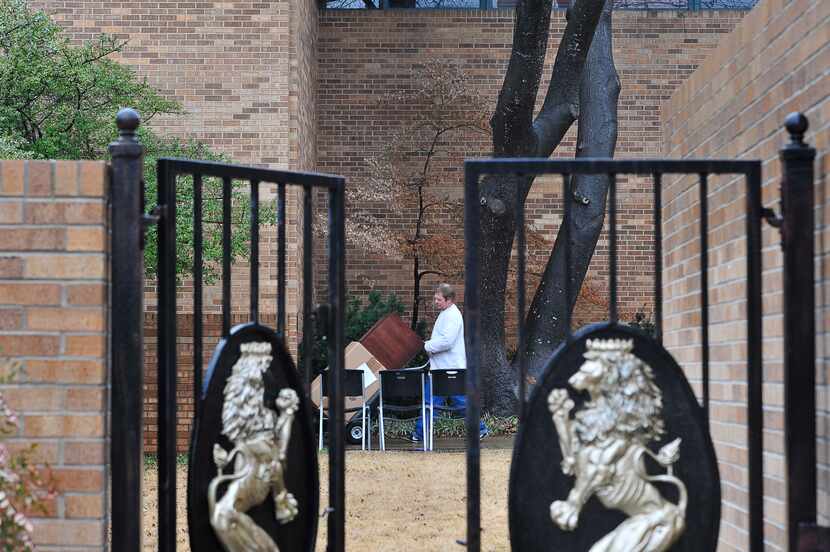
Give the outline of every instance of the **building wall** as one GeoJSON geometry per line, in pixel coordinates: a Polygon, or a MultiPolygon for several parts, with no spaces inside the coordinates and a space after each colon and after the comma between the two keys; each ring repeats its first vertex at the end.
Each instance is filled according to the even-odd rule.
{"type": "MultiPolygon", "coordinates": [[[[513,10],[388,10],[326,11],[321,13],[319,46],[318,165],[321,171],[345,174],[351,187],[366,184],[369,158],[379,152],[395,133],[411,124],[421,106],[396,103],[391,97],[414,89],[420,81],[419,65],[430,59],[455,61],[467,76],[471,92],[484,97],[488,109],[492,110],[504,76],[512,42],[513,10]]],[[[622,83],[617,158],[661,155],[660,106],[742,17],[743,12],[624,11],[614,14],[614,55],[622,83]]],[[[650,180],[622,177],[619,190],[620,268],[620,311],[624,319],[633,319],[636,311],[652,314],[652,190],[650,180]]],[[[412,288],[411,265],[368,253],[357,246],[349,249],[347,277],[349,293],[363,295],[371,289],[394,293],[408,302],[412,288]]],[[[439,142],[440,156],[435,160],[438,189],[452,199],[461,199],[463,158],[490,155],[490,137],[486,134],[461,131],[439,142]]],[[[528,220],[551,245],[561,218],[561,199],[558,182],[538,180],[527,203],[528,220]]],[[[594,300],[581,302],[576,317],[584,322],[606,317],[607,241],[603,233],[587,281],[594,300]]],[[[543,97],[565,21],[565,10],[555,10],[552,17],[550,44],[539,99],[543,97]]],[[[371,207],[371,215],[387,219],[402,233],[412,228],[414,218],[390,219],[385,204],[371,207]]],[[[575,129],[565,139],[555,156],[573,157],[575,129]]],[[[421,297],[428,306],[435,278],[427,279],[421,297]]],[[[461,218],[439,231],[461,236],[461,218]]],[[[544,264],[545,253],[539,250],[531,253],[544,264]]],[[[423,318],[431,322],[432,312],[427,308],[423,318]]]]}
{"type": "MultiPolygon", "coordinates": [[[[147,2],[41,1],[31,3],[47,12],[66,29],[68,36],[75,42],[88,41],[105,32],[128,41],[119,59],[168,97],[178,100],[187,112],[183,115],[153,118],[148,124],[158,132],[199,140],[238,163],[294,170],[314,170],[316,162],[317,7],[313,0],[245,1],[147,2]]],[[[181,368],[179,382],[179,442],[185,451],[193,412],[192,369],[192,282],[184,278],[178,292],[178,357],[181,368]]],[[[300,189],[288,188],[286,195],[287,225],[287,323],[289,340],[293,342],[300,326],[302,222],[300,189]]],[[[146,289],[146,410],[148,450],[154,450],[156,409],[156,287],[151,280],[146,289]]],[[[273,224],[261,229],[260,268],[260,308],[269,324],[274,324],[277,298],[277,262],[276,229],[273,224]]],[[[218,285],[205,288],[205,366],[221,331],[221,289],[218,285]]],[[[250,265],[239,261],[232,268],[234,321],[243,322],[248,311],[250,265]]],[[[277,187],[262,185],[262,200],[274,200],[277,187]]]]}
{"type": "Polygon", "coordinates": [[[108,462],[106,442],[108,373],[107,356],[107,203],[108,183],[106,166],[103,162],[39,161],[0,161],[0,356],[20,361],[25,372],[14,383],[0,387],[6,403],[20,415],[19,433],[3,440],[14,450],[37,444],[36,461],[50,464],[57,486],[58,496],[48,504],[48,515],[34,519],[34,539],[40,550],[103,550],[106,538],[108,462]]]}
{"type": "MultiPolygon", "coordinates": [[[[763,166],[763,199],[766,206],[777,208],[781,173],[778,152],[788,139],[782,122],[791,111],[804,111],[811,123],[805,139],[817,148],[816,181],[817,368],[819,510],[821,524],[830,521],[830,381],[828,309],[830,233],[828,177],[830,143],[830,4],[824,0],[762,0],[665,104],[662,113],[665,154],[672,157],[761,159],[763,166]]],[[[747,550],[747,480],[746,415],[744,183],[736,179],[720,178],[710,182],[709,197],[711,364],[711,430],[720,462],[724,501],[720,550],[747,550]]],[[[665,341],[694,380],[699,378],[699,265],[696,258],[699,209],[696,184],[687,179],[670,183],[664,196],[665,341]]],[[[780,239],[777,231],[764,224],[763,239],[764,376],[765,534],[770,550],[786,550],[784,467],[782,281],[780,239]]]]}
{"type": "MultiPolygon", "coordinates": [[[[329,11],[318,14],[312,0],[254,2],[154,2],[108,3],[41,0],[38,4],[55,17],[75,41],[91,39],[103,31],[129,40],[121,59],[167,95],[183,102],[187,115],[154,119],[150,124],[157,130],[200,139],[238,162],[344,174],[352,187],[366,183],[366,157],[378,152],[392,134],[411,121],[416,107],[389,103],[390,94],[412,89],[418,79],[417,64],[426,59],[456,59],[475,88],[493,106],[500,86],[512,41],[513,10],[463,11],[329,11]]],[[[660,106],[742,16],[742,12],[621,12],[615,15],[615,57],[622,80],[618,157],[658,155],[661,150],[660,106]]],[[[633,320],[637,311],[652,314],[652,192],[650,182],[636,178],[622,179],[619,190],[620,238],[620,311],[624,320],[633,320]]],[[[395,293],[408,304],[412,270],[403,263],[351,248],[348,254],[349,294],[363,296],[371,289],[395,293]]],[[[448,137],[436,162],[445,193],[460,199],[462,159],[489,153],[489,136],[464,134],[448,137]]],[[[551,244],[560,221],[561,203],[558,183],[541,179],[528,201],[529,220],[551,244]]],[[[588,298],[580,303],[577,319],[582,323],[606,317],[607,241],[603,233],[588,279],[588,298]]],[[[293,216],[288,227],[288,326],[290,334],[299,337],[301,216],[293,216]]],[[[147,288],[146,414],[148,443],[154,441],[155,347],[155,288],[150,281],[147,288]]],[[[276,259],[274,226],[263,230],[260,258],[262,311],[276,311],[276,259]]],[[[180,338],[178,359],[181,367],[190,367],[192,297],[185,277],[178,297],[180,338]]],[[[233,268],[233,316],[242,317],[247,308],[249,266],[237,262],[233,268]]],[[[218,287],[205,289],[206,343],[217,338],[221,300],[218,287]]],[[[186,441],[192,408],[192,373],[181,370],[180,442],[186,441]]],[[[548,62],[550,68],[564,24],[564,11],[554,12],[548,62]]],[[[325,279],[325,246],[316,242],[315,274],[325,279]]],[[[571,132],[557,154],[572,157],[575,137],[571,132]]],[[[299,214],[300,195],[288,193],[288,213],[299,214]]],[[[460,236],[460,219],[451,219],[442,230],[460,236]]],[[[428,304],[435,278],[425,280],[421,297],[428,304]]],[[[394,222],[401,229],[411,227],[411,218],[394,222]]],[[[422,308],[422,317],[430,321],[434,313],[422,308]]],[[[376,205],[373,212],[384,217],[384,206],[376,205]]],[[[544,251],[531,252],[544,263],[544,251]]]]}
{"type": "Polygon", "coordinates": [[[39,0],[30,4],[44,10],[66,29],[69,37],[76,42],[92,40],[102,33],[108,33],[129,41],[120,59],[165,95],[182,103],[188,115],[160,118],[151,122],[154,128],[179,135],[196,137],[216,150],[227,153],[237,162],[288,166],[291,152],[289,116],[291,91],[289,70],[290,61],[290,20],[291,2],[284,0],[258,2],[242,1],[223,2],[202,0],[161,2],[144,0],[121,2],[58,0],[39,0]]]}

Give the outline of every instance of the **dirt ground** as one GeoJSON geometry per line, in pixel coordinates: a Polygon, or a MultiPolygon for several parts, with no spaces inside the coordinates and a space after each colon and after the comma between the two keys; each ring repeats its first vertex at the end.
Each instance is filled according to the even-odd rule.
{"type": "MultiPolygon", "coordinates": [[[[465,538],[465,453],[375,452],[348,451],[347,456],[346,488],[347,496],[346,549],[374,552],[406,552],[410,551],[455,552],[462,550],[455,540],[465,538]]],[[[508,552],[507,503],[508,481],[511,450],[481,450],[481,472],[482,550],[489,552],[508,552]]],[[[157,526],[156,513],[157,471],[149,466],[145,472],[144,526],[146,551],[155,548],[157,526]]],[[[185,512],[186,466],[180,466],[177,479],[178,537],[177,552],[189,551],[185,512]]],[[[327,495],[328,457],[322,453],[319,458],[321,470],[321,508],[328,503],[327,495]]],[[[326,519],[321,519],[316,552],[325,551],[326,535],[326,519]]]]}

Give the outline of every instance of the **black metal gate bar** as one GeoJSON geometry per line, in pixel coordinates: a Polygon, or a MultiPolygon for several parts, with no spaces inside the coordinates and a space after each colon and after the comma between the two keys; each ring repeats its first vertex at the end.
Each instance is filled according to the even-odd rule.
{"type": "MultiPolygon", "coordinates": [[[[802,140],[809,124],[806,118],[798,112],[787,116],[786,126],[792,140],[780,151],[783,179],[781,190],[783,219],[782,233],[784,254],[784,290],[786,299],[784,311],[785,411],[785,429],[788,509],[787,520],[789,547],[791,551],[814,550],[819,548],[808,548],[808,530],[816,530],[817,512],[815,361],[815,309],[808,306],[815,305],[814,276],[814,161],[817,151],[802,140]]],[[[830,543],[824,542],[826,551],[830,543]]]]}
{"type": "Polygon", "coordinates": [[[330,509],[328,519],[328,543],[327,552],[345,552],[345,439],[344,416],[344,397],[342,393],[342,376],[345,365],[344,361],[345,275],[345,195],[344,184],[329,189],[329,302],[333,310],[333,328],[329,328],[329,380],[331,393],[329,397],[329,456],[330,472],[329,485],[330,509]]]}
{"type": "MultiPolygon", "coordinates": [[[[563,226],[565,245],[565,296],[567,305],[571,305],[573,300],[572,279],[573,275],[572,266],[571,217],[572,210],[569,198],[573,197],[571,174],[562,174],[563,184],[563,226]]],[[[565,310],[565,328],[568,341],[572,339],[572,314],[569,308],[565,310]]]]}
{"type": "Polygon", "coordinates": [[[166,164],[160,163],[158,167],[158,205],[163,208],[158,230],[158,377],[158,416],[157,420],[158,434],[158,543],[160,552],[176,552],[176,436],[177,414],[176,393],[177,373],[176,340],[176,198],[175,188],[176,176],[166,164]]]}
{"type": "Polygon", "coordinates": [[[232,196],[232,178],[228,176],[223,178],[222,195],[222,241],[223,245],[222,278],[222,330],[223,336],[228,336],[230,332],[232,309],[232,302],[231,291],[232,287],[231,246],[232,235],[231,220],[232,196]]]}
{"type": "MultiPolygon", "coordinates": [[[[223,334],[227,336],[230,325],[231,220],[229,207],[234,179],[247,181],[252,185],[251,224],[258,220],[259,203],[257,193],[260,182],[274,183],[284,188],[286,184],[303,186],[307,196],[304,214],[308,225],[304,230],[304,253],[310,256],[312,244],[311,225],[312,220],[310,196],[314,186],[327,188],[335,199],[332,203],[336,208],[329,214],[339,219],[329,221],[333,255],[330,259],[330,274],[340,279],[330,288],[335,297],[330,310],[333,314],[330,326],[330,357],[334,360],[333,365],[343,369],[343,314],[345,306],[344,259],[345,247],[343,223],[345,179],[331,175],[271,170],[209,162],[178,159],[159,159],[158,166],[160,224],[159,229],[159,405],[159,532],[158,551],[169,552],[175,551],[176,523],[176,490],[175,479],[176,457],[176,384],[175,223],[176,175],[191,175],[194,182],[194,198],[200,199],[203,177],[223,178],[223,313],[223,334]]],[[[329,550],[342,552],[344,544],[344,434],[341,426],[338,441],[332,445],[333,464],[330,477],[339,483],[332,488],[339,489],[331,495],[334,507],[332,519],[342,528],[329,535],[329,550]]],[[[200,252],[194,252],[194,356],[193,363],[196,400],[201,396],[202,296],[203,259],[200,252]]],[[[312,332],[308,326],[310,319],[310,295],[313,284],[310,259],[304,259],[304,342],[310,351],[312,332]]],[[[258,229],[256,224],[251,225],[251,291],[258,289],[257,264],[258,229]]],[[[194,247],[202,243],[201,204],[194,205],[194,247]]],[[[252,316],[258,314],[258,293],[253,293],[251,306],[252,316]]],[[[342,397],[338,405],[331,404],[339,413],[339,420],[343,420],[342,397]]],[[[140,529],[141,507],[132,516],[140,529]]],[[[138,552],[139,548],[125,547],[116,549],[138,552]]],[[[142,355],[135,355],[139,362],[144,362],[142,355]]],[[[141,442],[136,447],[140,459],[141,442]]]]}
{"type": "Polygon", "coordinates": [[[203,343],[203,225],[202,207],[203,182],[201,173],[193,176],[193,244],[194,249],[193,262],[193,280],[194,284],[193,297],[193,377],[194,419],[198,419],[202,389],[203,343]]]}
{"type": "Polygon", "coordinates": [[[479,271],[478,261],[480,236],[479,189],[479,172],[475,162],[465,161],[465,189],[464,193],[465,217],[465,314],[464,319],[467,362],[466,381],[467,408],[465,417],[466,439],[466,464],[467,515],[466,548],[472,552],[480,552],[480,439],[479,430],[480,408],[480,295],[478,287],[479,271]]]}
{"type": "Polygon", "coordinates": [[[521,321],[525,319],[526,305],[526,285],[525,281],[526,259],[526,245],[525,212],[520,203],[517,212],[517,278],[518,336],[518,347],[517,352],[519,363],[519,422],[524,421],[526,402],[526,383],[527,371],[525,349],[525,327],[521,321]]]}
{"type": "Polygon", "coordinates": [[[662,265],[663,261],[662,254],[662,173],[656,173],[652,175],[653,179],[654,197],[653,215],[654,237],[654,260],[655,280],[654,278],[655,339],[662,345],[663,340],[662,321],[663,317],[662,306],[662,265]]]}
{"type": "Polygon", "coordinates": [[[278,272],[277,319],[276,328],[278,334],[284,342],[286,338],[285,332],[286,314],[286,213],[286,188],[284,183],[278,183],[278,211],[277,215],[278,223],[278,272]]]}
{"type": "Polygon", "coordinates": [[[310,397],[310,388],[312,372],[312,348],[313,328],[312,324],[313,268],[313,226],[313,218],[312,188],[306,184],[303,188],[303,312],[303,340],[302,344],[304,353],[303,358],[303,378],[305,395],[310,397]]]}
{"type": "Polygon", "coordinates": [[[143,487],[143,394],[144,354],[143,348],[144,318],[143,300],[144,288],[142,217],[144,198],[142,174],[144,148],[136,139],[135,132],[139,125],[139,116],[133,109],[126,109],[118,112],[119,139],[108,146],[111,157],[111,207],[116,216],[111,216],[111,340],[109,347],[112,374],[110,403],[113,429],[110,433],[110,469],[112,490],[118,493],[117,499],[111,500],[111,549],[126,552],[142,552],[143,531],[141,526],[143,487]]]}
{"type": "Polygon", "coordinates": [[[761,297],[762,275],[761,246],[761,170],[759,162],[747,168],[746,175],[746,201],[747,309],[747,416],[749,470],[749,552],[763,552],[763,547],[763,415],[762,317],[763,313],[761,297]]]}
{"type": "Polygon", "coordinates": [[[617,182],[616,173],[609,173],[609,194],[608,201],[609,225],[609,318],[612,323],[618,322],[618,280],[617,276],[618,270],[617,245],[617,182]]]}
{"type": "MultiPolygon", "coordinates": [[[[608,309],[613,322],[617,321],[616,174],[649,174],[653,176],[655,191],[655,238],[662,240],[661,188],[663,174],[698,174],[701,178],[702,193],[701,214],[706,217],[706,180],[709,174],[744,174],[747,181],[747,299],[748,335],[747,354],[749,461],[750,552],[762,552],[763,538],[762,433],[763,429],[761,391],[762,376],[761,353],[761,287],[760,227],[761,219],[760,186],[761,170],[759,161],[725,160],[635,160],[591,159],[559,160],[536,158],[498,158],[465,161],[465,235],[466,247],[465,310],[468,370],[467,375],[468,405],[466,424],[467,432],[468,550],[480,550],[480,456],[477,424],[480,411],[479,374],[480,350],[479,337],[480,317],[479,294],[477,287],[480,221],[479,214],[478,181],[482,175],[505,174],[540,175],[545,174],[607,174],[609,178],[609,273],[611,302],[608,309]]],[[[655,245],[655,301],[658,338],[662,341],[662,243],[655,245]]],[[[570,294],[570,247],[569,224],[565,224],[566,254],[566,293],[570,294]]],[[[565,184],[563,193],[565,214],[563,220],[569,221],[570,188],[565,184]]],[[[702,299],[702,309],[708,310],[708,296],[702,299]]],[[[708,398],[708,376],[703,385],[708,398]]],[[[702,319],[708,327],[708,316],[702,315],[702,319]]],[[[700,270],[705,271],[708,262],[703,262],[700,270]]],[[[568,339],[572,335],[568,318],[568,339]]],[[[704,224],[702,232],[707,235],[708,227],[704,224]]],[[[708,337],[704,346],[708,349],[708,337]]]]}
{"type": "Polygon", "coordinates": [[[251,202],[250,223],[251,254],[250,259],[250,317],[252,321],[259,322],[259,181],[255,180],[251,180],[250,185],[251,202]]]}
{"type": "Polygon", "coordinates": [[[706,423],[709,423],[710,394],[709,383],[709,337],[708,262],[708,176],[705,172],[699,175],[700,245],[700,273],[701,345],[701,376],[703,407],[706,423]]]}

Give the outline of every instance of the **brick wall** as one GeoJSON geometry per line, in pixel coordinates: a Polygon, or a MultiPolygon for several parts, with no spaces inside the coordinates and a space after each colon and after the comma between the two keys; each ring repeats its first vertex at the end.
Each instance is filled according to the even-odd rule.
{"type": "Polygon", "coordinates": [[[165,95],[182,102],[188,116],[160,118],[151,122],[154,128],[184,136],[192,136],[229,155],[238,162],[288,166],[290,155],[289,99],[291,95],[289,70],[290,60],[289,32],[291,2],[284,0],[258,2],[242,1],[225,2],[200,0],[163,2],[143,0],[117,2],[59,0],[38,0],[30,4],[44,10],[66,29],[69,37],[75,41],[93,40],[101,33],[109,33],[129,42],[120,60],[132,67],[165,95]]]}
{"type": "MultiPolygon", "coordinates": [[[[87,40],[104,31],[130,40],[121,59],[167,95],[184,103],[186,116],[151,121],[155,129],[200,139],[237,161],[346,174],[352,187],[365,182],[365,158],[378,150],[395,130],[410,121],[416,106],[389,105],[388,94],[412,88],[414,67],[425,58],[457,59],[471,79],[474,90],[494,103],[510,51],[513,10],[325,12],[318,15],[313,2],[146,2],[111,2],[36,1],[55,17],[74,41],[87,40]]],[[[660,152],[659,106],[742,16],[742,12],[619,12],[615,17],[615,54],[622,81],[619,157],[653,155],[660,152]]],[[[636,310],[651,314],[650,187],[640,179],[628,178],[620,184],[620,306],[623,319],[632,319],[636,310]]],[[[351,249],[348,273],[350,294],[364,295],[371,287],[409,299],[409,267],[351,249]]],[[[489,138],[479,135],[450,136],[437,163],[448,194],[459,198],[462,159],[489,153],[489,138]]],[[[558,227],[561,202],[556,184],[542,181],[535,188],[527,206],[533,223],[551,242],[558,227]]],[[[288,229],[289,331],[299,327],[301,218],[297,215],[288,229]]],[[[275,309],[276,254],[272,227],[263,233],[261,254],[262,310],[275,309]]],[[[248,265],[238,262],[233,269],[234,312],[240,314],[247,308],[248,265]]],[[[588,280],[591,290],[602,292],[606,285],[607,241],[603,234],[588,280]]],[[[185,280],[179,295],[180,354],[185,354],[189,338],[185,337],[192,301],[185,280]]],[[[585,322],[603,317],[602,297],[597,303],[581,302],[577,319],[585,322]]],[[[564,23],[564,11],[554,12],[548,67],[552,61],[564,23]]],[[[217,288],[207,288],[205,300],[206,314],[218,313],[220,298],[217,288]]],[[[155,378],[153,353],[147,353],[147,397],[152,397],[155,378]]],[[[189,419],[190,384],[182,380],[183,419],[189,419]]],[[[572,156],[575,135],[569,134],[558,154],[572,156]]],[[[288,213],[298,213],[299,195],[288,193],[288,213]]],[[[146,302],[149,313],[155,309],[155,288],[149,284],[146,302]]],[[[318,255],[314,273],[325,277],[326,259],[318,255]]],[[[434,280],[425,280],[422,297],[428,302],[434,280]]],[[[154,328],[147,326],[148,343],[152,349],[154,328]]],[[[374,210],[383,216],[383,205],[374,210]]],[[[461,232],[457,223],[450,231],[461,232]]]]}
{"type": "MultiPolygon", "coordinates": [[[[830,147],[830,40],[830,4],[825,0],[762,0],[662,108],[665,153],[673,157],[705,157],[759,159],[763,161],[764,201],[766,206],[777,207],[781,170],[777,154],[788,138],[782,124],[787,113],[802,110],[812,124],[805,139],[818,149],[816,165],[817,327],[818,371],[817,376],[819,501],[820,523],[830,522],[830,379],[828,311],[828,214],[830,206],[827,178],[830,147]]],[[[712,350],[712,392],[711,429],[720,462],[724,501],[720,550],[747,550],[745,332],[745,241],[743,227],[744,184],[733,179],[719,178],[710,184],[710,310],[712,350]]],[[[782,258],[777,231],[765,225],[763,234],[764,370],[765,507],[766,511],[765,536],[770,550],[786,550],[783,438],[782,309],[782,258]]],[[[699,308],[697,303],[699,268],[691,235],[696,235],[697,189],[685,179],[668,186],[664,198],[666,287],[665,291],[665,340],[694,380],[699,377],[699,308]]]]}
{"type": "Polygon", "coordinates": [[[26,374],[2,390],[10,406],[21,414],[20,433],[9,440],[14,447],[36,442],[38,446],[37,460],[51,464],[60,495],[49,506],[48,516],[35,519],[35,541],[41,550],[103,550],[106,527],[106,447],[105,430],[107,423],[107,287],[106,166],[102,162],[0,161],[0,355],[21,360],[26,374]]]}
{"type": "MultiPolygon", "coordinates": [[[[196,139],[229,156],[234,162],[300,170],[314,170],[316,157],[316,77],[317,8],[313,0],[221,1],[158,2],[143,0],[123,2],[56,0],[36,0],[30,4],[47,12],[75,43],[92,40],[106,32],[128,42],[118,60],[129,66],[163,94],[182,103],[186,114],[154,118],[149,124],[158,132],[196,139]]],[[[262,308],[275,310],[276,234],[273,226],[262,229],[260,253],[262,308]]],[[[289,278],[296,288],[300,222],[294,221],[288,231],[289,248],[288,257],[289,278]]],[[[234,295],[242,297],[247,293],[248,263],[237,263],[233,268],[234,295]]],[[[217,313],[221,303],[219,287],[206,288],[205,309],[217,313]]],[[[180,312],[188,312],[192,304],[187,280],[181,285],[180,312]]],[[[288,193],[288,213],[297,212],[298,194],[288,193]]],[[[155,302],[155,288],[150,284],[145,301],[151,310],[155,302]]],[[[236,300],[234,312],[247,311],[247,301],[236,300]]],[[[262,186],[263,198],[274,197],[275,188],[262,186]]]]}
{"type": "MultiPolygon", "coordinates": [[[[368,170],[366,158],[378,152],[394,133],[411,122],[419,105],[395,105],[389,98],[392,94],[413,89],[418,78],[417,65],[429,59],[455,60],[469,78],[472,91],[487,98],[487,105],[493,107],[504,76],[512,40],[513,10],[442,10],[328,11],[320,13],[318,131],[318,167],[323,171],[345,174],[351,187],[365,183],[368,170]]],[[[618,157],[655,156],[661,154],[660,106],[742,17],[743,12],[625,12],[615,13],[615,59],[623,85],[620,99],[618,157]]],[[[636,310],[652,311],[651,185],[640,178],[623,178],[619,189],[620,267],[620,308],[623,319],[632,319],[636,310]]],[[[411,293],[411,266],[351,248],[349,252],[347,274],[350,293],[363,295],[371,289],[395,293],[407,302],[411,293]]],[[[461,198],[463,158],[489,155],[490,136],[469,132],[449,136],[438,145],[441,153],[436,162],[438,179],[448,197],[461,198]]],[[[528,219],[551,243],[559,226],[561,203],[558,184],[545,180],[537,182],[527,203],[528,219]]],[[[607,278],[607,240],[603,233],[588,279],[591,290],[604,294],[607,278]]],[[[547,79],[564,25],[564,11],[556,10],[552,17],[552,30],[543,84],[547,79]]],[[[582,321],[604,319],[602,299],[598,305],[583,301],[576,316],[582,321]]],[[[574,149],[575,129],[566,138],[556,155],[572,157],[574,149]]],[[[429,305],[434,279],[424,282],[422,298],[429,305]]],[[[376,205],[371,211],[374,216],[386,216],[385,205],[376,205]]],[[[412,225],[412,220],[396,221],[401,229],[412,225]]],[[[454,220],[454,231],[460,235],[461,220],[454,220]]],[[[429,308],[424,317],[431,322],[429,308]]]]}
{"type": "MultiPolygon", "coordinates": [[[[159,132],[195,138],[228,155],[234,162],[300,170],[314,170],[316,161],[316,77],[317,8],[313,0],[253,2],[103,2],[43,1],[31,3],[47,12],[66,29],[68,37],[77,42],[94,39],[102,31],[129,41],[119,59],[167,96],[183,103],[186,115],[156,118],[149,123],[159,132]]],[[[301,192],[290,187],[287,193],[287,305],[289,340],[296,335],[300,322],[302,221],[300,214],[301,192]]],[[[275,313],[277,272],[276,227],[272,225],[261,230],[260,271],[260,303],[262,312],[275,313]]],[[[154,443],[155,395],[156,390],[155,323],[156,287],[149,281],[146,292],[148,351],[145,375],[148,409],[148,443],[154,443]]],[[[179,359],[182,367],[192,365],[188,356],[192,342],[192,283],[185,278],[178,292],[179,359]]],[[[248,311],[249,263],[240,262],[233,265],[233,312],[240,323],[248,311]]],[[[206,286],[204,302],[207,320],[205,327],[206,343],[216,344],[220,329],[221,289],[217,286],[206,286]]],[[[188,435],[192,413],[192,374],[185,369],[179,383],[180,403],[180,426],[182,435],[188,435]]],[[[262,185],[262,200],[275,198],[276,187],[262,185]]]]}

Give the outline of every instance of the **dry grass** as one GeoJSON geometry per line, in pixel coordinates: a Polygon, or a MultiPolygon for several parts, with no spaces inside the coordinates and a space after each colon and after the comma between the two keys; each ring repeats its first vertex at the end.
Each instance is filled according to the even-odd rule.
{"type": "MultiPolygon", "coordinates": [[[[466,524],[465,481],[465,453],[371,452],[349,451],[347,455],[347,495],[346,548],[376,552],[401,552],[421,550],[456,552],[463,550],[455,541],[465,537],[466,524]]],[[[489,552],[509,551],[507,520],[507,490],[511,450],[481,450],[482,550],[489,552]]],[[[145,549],[154,549],[156,530],[156,470],[148,467],[145,476],[145,549]]],[[[186,479],[186,467],[180,467],[178,475],[178,551],[188,551],[184,502],[186,479]]],[[[328,457],[321,453],[321,505],[327,504],[328,457]]],[[[325,551],[326,523],[323,517],[319,528],[317,552],[325,551]]]]}

